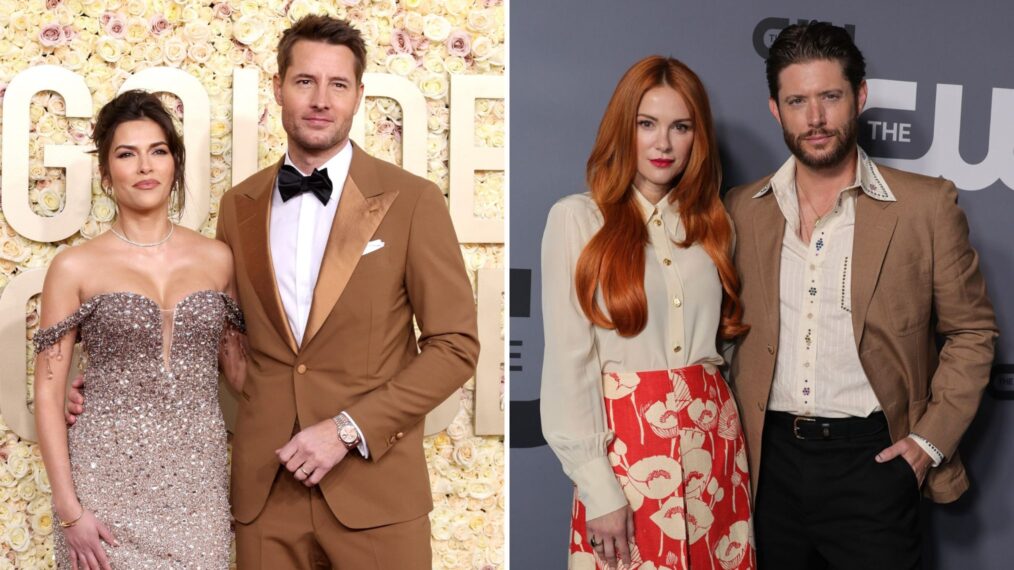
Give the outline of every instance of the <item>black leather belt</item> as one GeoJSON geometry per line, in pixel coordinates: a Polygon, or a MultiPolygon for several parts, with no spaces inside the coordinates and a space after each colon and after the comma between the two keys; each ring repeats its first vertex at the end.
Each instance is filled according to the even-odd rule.
{"type": "Polygon", "coordinates": [[[765,422],[768,427],[790,430],[794,437],[801,440],[832,440],[866,436],[876,434],[887,429],[887,421],[883,412],[876,412],[865,418],[850,417],[846,418],[831,418],[798,416],[785,412],[769,411],[766,415],[765,422]]]}

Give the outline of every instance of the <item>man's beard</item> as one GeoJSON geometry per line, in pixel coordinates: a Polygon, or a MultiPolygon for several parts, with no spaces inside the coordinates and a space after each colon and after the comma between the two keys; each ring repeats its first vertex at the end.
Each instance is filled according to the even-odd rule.
{"type": "Polygon", "coordinates": [[[817,170],[832,168],[841,164],[856,148],[858,132],[856,118],[852,117],[840,130],[817,129],[808,131],[799,135],[795,135],[783,129],[783,137],[786,144],[797,160],[808,167],[817,170]],[[803,138],[815,135],[833,136],[833,146],[822,153],[816,155],[808,153],[804,148],[803,138]]]}

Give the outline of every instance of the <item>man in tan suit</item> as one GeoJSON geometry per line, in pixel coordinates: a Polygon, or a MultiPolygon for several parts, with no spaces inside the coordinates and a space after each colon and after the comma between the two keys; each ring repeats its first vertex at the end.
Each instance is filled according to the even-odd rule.
{"type": "Polygon", "coordinates": [[[760,570],[842,568],[900,570],[920,566],[919,488],[935,502],[955,501],[969,485],[956,449],[974,415],[989,374],[997,329],[976,253],[968,242],[968,227],[953,183],[876,165],[856,145],[857,120],[867,96],[864,59],[845,30],[822,22],[786,27],[771,47],[767,65],[771,110],[793,155],[775,174],[730,191],[726,201],[739,237],[734,261],[742,275],[745,321],[753,327],[739,343],[731,369],[747,438],[756,501],[755,528],[760,570]]]}
{"type": "Polygon", "coordinates": [[[348,140],[350,126],[363,94],[364,45],[359,32],[341,20],[309,15],[295,24],[281,37],[274,89],[289,143],[285,158],[235,186],[221,201],[218,234],[234,251],[239,300],[246,316],[250,350],[247,379],[242,392],[233,446],[232,503],[237,526],[238,562],[240,570],[332,568],[367,569],[430,569],[429,512],[433,506],[422,444],[424,416],[459,388],[474,372],[478,351],[474,300],[444,198],[433,184],[370,156],[348,140]],[[417,345],[413,317],[422,331],[417,345]]]}

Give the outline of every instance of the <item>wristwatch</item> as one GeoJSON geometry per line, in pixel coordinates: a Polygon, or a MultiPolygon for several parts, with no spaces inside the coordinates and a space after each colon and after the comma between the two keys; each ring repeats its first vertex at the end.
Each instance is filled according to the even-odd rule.
{"type": "Polygon", "coordinates": [[[349,451],[359,448],[358,447],[361,442],[361,438],[359,432],[347,415],[341,413],[333,417],[337,430],[337,434],[339,439],[349,451]]]}

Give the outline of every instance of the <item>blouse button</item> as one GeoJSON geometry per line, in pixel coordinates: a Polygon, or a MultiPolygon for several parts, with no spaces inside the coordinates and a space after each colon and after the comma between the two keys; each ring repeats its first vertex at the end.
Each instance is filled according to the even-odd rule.
{"type": "Polygon", "coordinates": [[[656,226],[660,226],[662,225],[662,221],[659,219],[655,219],[654,222],[656,226]]]}
{"type": "Polygon", "coordinates": [[[674,297],[673,301],[673,305],[678,308],[682,306],[682,302],[680,298],[678,297],[674,297]]]}
{"type": "Polygon", "coordinates": [[[682,349],[683,348],[679,345],[677,345],[673,348],[673,352],[675,353],[679,353],[682,349]]]}
{"type": "Polygon", "coordinates": [[[671,261],[669,258],[664,258],[663,260],[663,264],[666,266],[670,266],[672,262],[671,261]]]}

